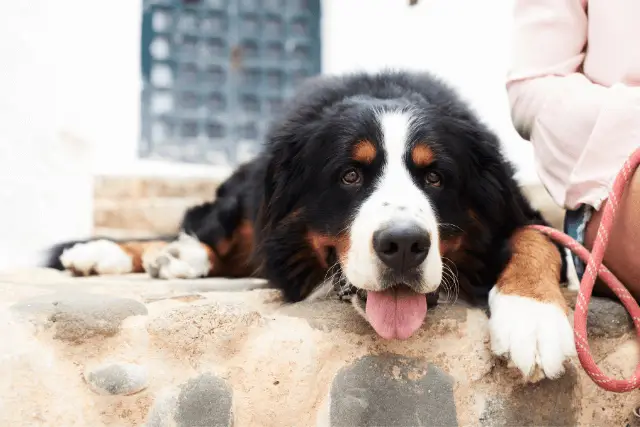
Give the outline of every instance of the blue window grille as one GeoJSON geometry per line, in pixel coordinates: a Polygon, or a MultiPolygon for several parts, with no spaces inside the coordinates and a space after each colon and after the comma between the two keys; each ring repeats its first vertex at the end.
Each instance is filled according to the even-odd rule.
{"type": "Polygon", "coordinates": [[[260,147],[269,120],[302,80],[320,72],[320,0],[143,0],[141,72],[142,76],[140,157],[184,162],[234,166],[253,157],[260,147]]]}

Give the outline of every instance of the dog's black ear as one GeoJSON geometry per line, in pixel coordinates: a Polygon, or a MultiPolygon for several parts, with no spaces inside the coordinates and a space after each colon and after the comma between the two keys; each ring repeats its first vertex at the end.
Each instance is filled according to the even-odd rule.
{"type": "Polygon", "coordinates": [[[515,169],[502,153],[499,139],[493,132],[481,126],[473,126],[473,130],[467,133],[470,157],[471,155],[466,184],[465,198],[470,201],[471,207],[476,214],[481,217],[484,223],[494,225],[494,230],[511,225],[521,226],[531,222],[539,215],[530,205],[522,193],[515,178],[515,169]]]}
{"type": "Polygon", "coordinates": [[[303,145],[311,135],[297,132],[303,127],[292,128],[290,124],[285,124],[276,132],[272,133],[268,141],[270,145],[268,150],[269,156],[264,171],[264,189],[256,220],[256,242],[254,255],[261,277],[265,278],[275,287],[281,290],[286,301],[297,302],[307,297],[326,275],[326,267],[321,264],[307,236],[307,229],[303,207],[303,199],[308,191],[307,186],[312,178],[309,169],[305,167],[308,163],[303,145]]]}
{"type": "Polygon", "coordinates": [[[264,181],[262,200],[257,221],[260,227],[267,230],[275,227],[287,217],[296,211],[305,192],[310,173],[306,165],[302,148],[305,142],[304,127],[299,125],[285,123],[271,132],[267,140],[269,156],[263,177],[264,181]]]}

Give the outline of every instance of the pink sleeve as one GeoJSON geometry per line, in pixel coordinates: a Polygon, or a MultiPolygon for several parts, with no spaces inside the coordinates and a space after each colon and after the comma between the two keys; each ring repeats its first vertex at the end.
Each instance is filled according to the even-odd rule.
{"type": "Polygon", "coordinates": [[[515,0],[513,63],[508,76],[507,87],[513,122],[519,133],[534,144],[538,174],[557,204],[570,208],[586,203],[598,208],[608,193],[609,185],[628,156],[640,142],[640,89],[619,85],[606,87],[593,83],[581,71],[587,39],[587,17],[584,0],[515,0]]]}

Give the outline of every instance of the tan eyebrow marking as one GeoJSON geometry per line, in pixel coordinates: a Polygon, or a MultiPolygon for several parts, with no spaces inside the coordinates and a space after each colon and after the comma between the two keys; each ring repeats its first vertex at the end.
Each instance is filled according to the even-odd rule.
{"type": "Polygon", "coordinates": [[[414,164],[418,167],[425,167],[430,165],[435,159],[435,155],[430,147],[422,143],[419,143],[414,146],[411,152],[411,158],[414,164]]]}
{"type": "Polygon", "coordinates": [[[353,159],[357,161],[362,163],[371,164],[374,160],[377,154],[377,150],[375,146],[371,141],[367,140],[360,140],[355,146],[353,150],[353,159]]]}

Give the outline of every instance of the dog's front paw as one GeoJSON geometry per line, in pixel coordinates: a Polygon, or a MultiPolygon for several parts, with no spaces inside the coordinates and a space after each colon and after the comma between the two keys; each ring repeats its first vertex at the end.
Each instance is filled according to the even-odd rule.
{"type": "Polygon", "coordinates": [[[557,378],[565,372],[564,363],[567,359],[576,354],[572,328],[568,318],[564,311],[563,307],[555,303],[540,302],[532,298],[514,295],[501,294],[498,288],[494,287],[490,292],[489,299],[491,314],[489,323],[492,352],[496,355],[509,358],[511,363],[521,371],[526,381],[534,382],[543,378],[557,378]]]}
{"type": "Polygon", "coordinates": [[[145,253],[142,258],[143,265],[146,272],[153,278],[166,279],[190,279],[206,277],[211,269],[211,261],[207,252],[203,245],[195,238],[183,233],[177,240],[161,248],[145,253]]]}
{"type": "Polygon", "coordinates": [[[59,259],[64,268],[69,271],[78,276],[118,274],[125,274],[133,272],[133,262],[131,256],[116,243],[105,239],[101,239],[82,243],[78,243],[68,249],[64,250],[59,259]]]}

